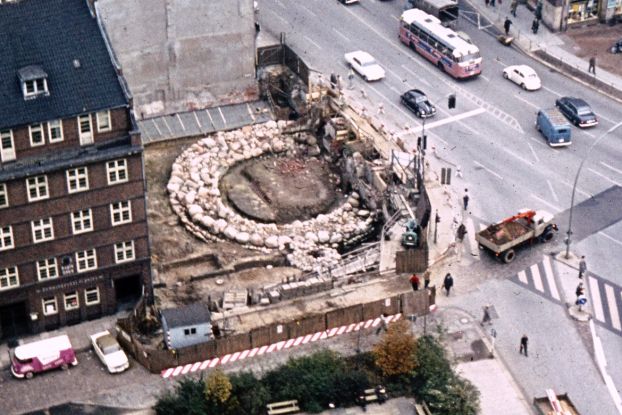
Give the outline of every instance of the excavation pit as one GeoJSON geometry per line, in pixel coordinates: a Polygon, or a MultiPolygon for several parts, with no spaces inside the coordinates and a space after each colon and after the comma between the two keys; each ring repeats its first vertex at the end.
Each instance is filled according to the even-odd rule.
{"type": "Polygon", "coordinates": [[[331,165],[323,159],[311,157],[267,156],[259,159],[253,159],[242,162],[231,168],[221,180],[220,189],[226,201],[242,215],[261,222],[283,224],[298,220],[303,221],[330,210],[342,201],[343,195],[338,191],[339,177],[332,169],[331,165]]]}

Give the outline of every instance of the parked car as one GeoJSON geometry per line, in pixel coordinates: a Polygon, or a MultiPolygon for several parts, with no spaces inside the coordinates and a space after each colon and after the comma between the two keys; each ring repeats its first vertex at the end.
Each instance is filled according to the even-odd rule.
{"type": "Polygon", "coordinates": [[[114,336],[107,330],[89,336],[90,337],[93,348],[96,354],[106,367],[109,373],[119,373],[129,368],[129,361],[127,356],[114,336]]]}
{"type": "Polygon", "coordinates": [[[379,80],[385,77],[385,72],[384,70],[369,53],[360,50],[344,54],[344,57],[349,66],[352,68],[367,81],[374,81],[379,80]]]}
{"type": "Polygon", "coordinates": [[[526,90],[536,90],[541,88],[541,81],[536,72],[530,67],[526,65],[512,65],[507,67],[503,71],[503,77],[510,80],[515,83],[519,85],[526,90]]]}
{"type": "Polygon", "coordinates": [[[412,89],[408,91],[401,95],[401,103],[413,112],[417,117],[424,118],[433,117],[436,113],[436,109],[432,103],[430,103],[425,93],[418,89],[412,89]]]}
{"type": "Polygon", "coordinates": [[[15,378],[32,378],[35,374],[54,369],[59,368],[66,370],[70,367],[78,364],[75,352],[67,335],[61,335],[55,337],[49,338],[26,344],[16,347],[10,355],[11,361],[10,371],[15,378]]]}
{"type": "Polygon", "coordinates": [[[562,97],[556,100],[555,104],[562,114],[576,126],[581,127],[590,127],[598,125],[598,119],[587,102],[582,99],[573,97],[562,97]]]}

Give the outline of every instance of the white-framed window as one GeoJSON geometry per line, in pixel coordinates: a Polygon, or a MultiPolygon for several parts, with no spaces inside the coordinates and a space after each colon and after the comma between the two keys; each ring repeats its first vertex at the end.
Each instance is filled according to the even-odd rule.
{"type": "Polygon", "coordinates": [[[48,134],[50,143],[62,142],[64,140],[63,131],[62,120],[53,120],[48,122],[48,134]]]}
{"type": "Polygon", "coordinates": [[[13,138],[12,130],[2,130],[0,133],[0,161],[5,162],[15,160],[16,156],[13,138]]]}
{"type": "Polygon", "coordinates": [[[14,248],[14,242],[12,232],[12,227],[9,225],[5,226],[0,226],[0,251],[6,250],[14,248]]]}
{"type": "Polygon", "coordinates": [[[88,249],[90,250],[81,251],[76,253],[76,257],[77,271],[82,272],[95,269],[97,268],[97,262],[95,249],[88,249]]]}
{"type": "Polygon", "coordinates": [[[79,292],[75,291],[74,292],[66,293],[64,295],[64,306],[65,310],[74,310],[78,308],[79,308],[79,300],[78,293],[79,292]]]}
{"type": "Polygon", "coordinates": [[[114,254],[116,263],[120,263],[135,260],[134,241],[128,241],[126,242],[122,242],[114,244],[114,254]]]}
{"type": "Polygon", "coordinates": [[[0,208],[4,208],[9,206],[9,202],[8,193],[7,189],[6,184],[2,183],[0,183],[0,208]]]}
{"type": "Polygon", "coordinates": [[[127,160],[125,159],[112,160],[114,161],[107,162],[106,167],[107,171],[108,185],[111,185],[126,182],[128,181],[127,160]]]}
{"type": "Polygon", "coordinates": [[[58,276],[58,271],[56,258],[48,258],[46,259],[38,260],[36,264],[37,268],[38,280],[45,280],[59,277],[58,276]]]}
{"type": "Polygon", "coordinates": [[[13,266],[14,267],[2,268],[0,270],[0,290],[5,290],[13,288],[19,286],[19,280],[18,271],[17,267],[13,266]]]}
{"type": "Polygon", "coordinates": [[[197,330],[196,329],[194,326],[193,328],[185,329],[184,330],[184,335],[188,336],[191,335],[196,335],[197,330]]]}
{"type": "Polygon", "coordinates": [[[57,314],[58,310],[57,302],[56,297],[52,296],[54,297],[50,297],[44,298],[42,299],[43,313],[45,315],[50,315],[57,314]]]}
{"type": "Polygon", "coordinates": [[[92,213],[91,209],[86,209],[78,211],[71,213],[71,218],[72,230],[73,234],[78,234],[93,231],[92,213]]]}
{"type": "Polygon", "coordinates": [[[111,131],[112,129],[110,114],[110,111],[102,111],[96,113],[97,126],[97,130],[98,132],[102,132],[111,131]]]}
{"type": "Polygon", "coordinates": [[[87,190],[89,189],[88,171],[87,167],[78,167],[80,168],[71,169],[66,171],[68,193],[74,193],[87,190]]]}
{"type": "Polygon", "coordinates": [[[37,95],[42,94],[48,95],[47,79],[43,78],[39,78],[37,79],[27,80],[23,82],[23,93],[25,98],[31,98],[37,95]]]}
{"type": "Polygon", "coordinates": [[[99,304],[100,302],[99,288],[98,287],[95,287],[91,288],[85,289],[84,295],[85,297],[85,303],[87,306],[92,305],[99,304]]]}
{"type": "Polygon", "coordinates": [[[79,115],[78,121],[80,145],[86,145],[93,144],[93,136],[92,125],[91,114],[79,115]]]}
{"type": "Polygon", "coordinates": [[[110,205],[112,226],[115,226],[132,222],[131,207],[131,201],[127,201],[118,202],[110,205]]]}
{"type": "Polygon", "coordinates": [[[33,240],[34,243],[38,243],[48,241],[54,239],[53,225],[53,221],[51,217],[50,218],[46,218],[32,221],[31,223],[33,240]]]}
{"type": "Polygon", "coordinates": [[[49,198],[47,176],[45,175],[39,176],[31,177],[26,180],[27,184],[28,194],[28,198],[29,202],[36,201],[49,198]]]}
{"type": "Polygon", "coordinates": [[[44,132],[42,124],[33,124],[29,125],[29,129],[30,143],[32,147],[40,146],[45,144],[44,132]]]}

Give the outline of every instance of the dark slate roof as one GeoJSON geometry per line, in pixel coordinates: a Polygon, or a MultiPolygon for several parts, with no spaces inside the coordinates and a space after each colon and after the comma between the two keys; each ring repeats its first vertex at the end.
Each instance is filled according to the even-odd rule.
{"type": "Polygon", "coordinates": [[[74,116],[81,113],[126,106],[127,102],[96,20],[91,14],[85,0],[22,0],[16,3],[7,3],[0,5],[0,128],[8,128],[31,123],[74,116]],[[40,96],[35,99],[24,100],[20,87],[19,70],[30,72],[35,69],[46,73],[50,96],[40,96]]]}
{"type": "Polygon", "coordinates": [[[211,319],[211,314],[207,306],[202,303],[195,303],[175,308],[161,310],[161,315],[166,321],[169,328],[181,327],[205,323],[209,323],[211,319]]]}

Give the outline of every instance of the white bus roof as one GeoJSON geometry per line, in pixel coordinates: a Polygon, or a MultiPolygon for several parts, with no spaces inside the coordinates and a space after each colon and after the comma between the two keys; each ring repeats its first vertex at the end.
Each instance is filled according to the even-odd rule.
{"type": "Polygon", "coordinates": [[[19,346],[14,349],[15,356],[20,360],[27,360],[35,357],[48,356],[58,354],[61,350],[65,350],[73,348],[67,335],[61,335],[59,336],[45,339],[19,346]]]}
{"type": "Polygon", "coordinates": [[[425,29],[430,33],[434,35],[441,41],[454,48],[454,52],[458,52],[458,56],[472,54],[479,52],[479,49],[474,45],[466,41],[460,37],[451,29],[443,26],[438,18],[427,13],[422,10],[416,8],[407,10],[402,13],[401,20],[410,25],[417,21],[417,25],[425,29]]]}

